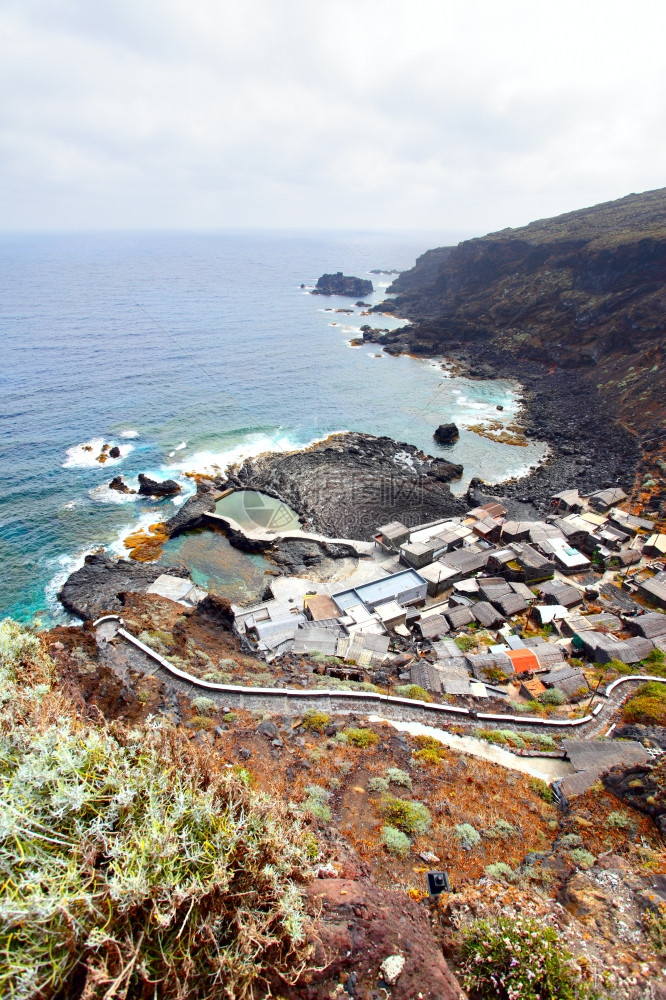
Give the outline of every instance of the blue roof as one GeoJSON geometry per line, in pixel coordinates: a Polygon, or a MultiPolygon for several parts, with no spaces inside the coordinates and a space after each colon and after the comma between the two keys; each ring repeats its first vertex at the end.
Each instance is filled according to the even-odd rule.
{"type": "Polygon", "coordinates": [[[411,568],[404,571],[331,596],[341,610],[346,610],[356,604],[363,603],[376,604],[394,599],[399,592],[422,586],[426,586],[426,582],[420,574],[411,568]]]}

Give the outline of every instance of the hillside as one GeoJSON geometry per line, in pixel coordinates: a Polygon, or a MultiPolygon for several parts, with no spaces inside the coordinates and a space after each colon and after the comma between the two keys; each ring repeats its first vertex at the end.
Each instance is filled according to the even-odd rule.
{"type": "Polygon", "coordinates": [[[472,362],[482,359],[506,365],[519,378],[524,362],[539,362],[570,371],[579,390],[600,394],[603,408],[638,436],[643,468],[661,472],[653,460],[664,451],[663,357],[666,321],[666,188],[611,202],[463,242],[456,247],[431,250],[418,259],[414,267],[397,278],[388,290],[397,297],[380,307],[409,318],[416,327],[401,334],[405,346],[421,353],[442,351],[472,362]]]}

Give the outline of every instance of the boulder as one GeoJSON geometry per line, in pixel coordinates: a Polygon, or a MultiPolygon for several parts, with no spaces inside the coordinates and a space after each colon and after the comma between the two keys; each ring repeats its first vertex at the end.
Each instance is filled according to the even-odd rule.
{"type": "Polygon", "coordinates": [[[109,484],[109,488],[116,491],[124,494],[128,494],[132,492],[125,483],[122,478],[122,476],[115,476],[109,484]]]}
{"type": "Polygon", "coordinates": [[[151,479],[142,473],[138,475],[139,483],[139,494],[145,496],[161,497],[174,495],[180,492],[182,488],[175,480],[157,481],[151,479]]]}
{"type": "Polygon", "coordinates": [[[441,445],[446,445],[455,443],[459,438],[459,429],[455,423],[446,423],[438,426],[433,435],[436,442],[441,445]]]}
{"type": "Polygon", "coordinates": [[[373,286],[372,281],[351,276],[345,276],[341,271],[334,274],[323,274],[318,280],[316,285],[310,294],[319,295],[341,295],[356,298],[360,298],[373,292],[373,286]]]}
{"type": "Polygon", "coordinates": [[[110,448],[109,453],[109,458],[118,459],[121,455],[120,450],[118,446],[114,446],[110,448]]]}
{"type": "Polygon", "coordinates": [[[70,575],[58,594],[59,600],[67,611],[83,620],[95,619],[105,612],[120,612],[123,606],[123,594],[130,592],[143,593],[162,573],[185,578],[189,575],[188,570],[183,567],[156,565],[150,566],[127,560],[113,560],[102,552],[88,555],[82,567],[70,575]]]}

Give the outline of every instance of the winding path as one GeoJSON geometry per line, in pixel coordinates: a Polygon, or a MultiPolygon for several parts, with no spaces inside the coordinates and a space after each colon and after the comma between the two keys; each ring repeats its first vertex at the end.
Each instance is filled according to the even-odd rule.
{"type": "Polygon", "coordinates": [[[378,715],[390,721],[419,722],[431,725],[491,723],[550,730],[575,730],[588,739],[603,732],[611,716],[622,701],[621,689],[624,684],[651,681],[666,683],[666,678],[637,675],[622,677],[607,686],[591,713],[579,719],[562,720],[516,715],[478,712],[462,707],[421,701],[376,693],[319,689],[267,688],[218,684],[201,679],[182,671],[125,629],[123,619],[116,615],[107,615],[94,622],[98,644],[103,648],[114,638],[120,637],[143,656],[132,658],[133,664],[164,680],[168,687],[189,696],[206,695],[221,705],[235,708],[258,709],[289,716],[297,715],[315,706],[331,713],[357,713],[365,715],[378,715]]]}

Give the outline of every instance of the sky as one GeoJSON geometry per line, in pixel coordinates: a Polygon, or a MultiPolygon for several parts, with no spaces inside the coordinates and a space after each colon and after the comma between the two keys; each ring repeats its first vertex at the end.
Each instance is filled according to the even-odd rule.
{"type": "Polygon", "coordinates": [[[666,4],[661,0],[557,0],[301,0],[0,0],[0,229],[213,228],[257,227],[443,230],[480,234],[666,185],[666,4]]]}

